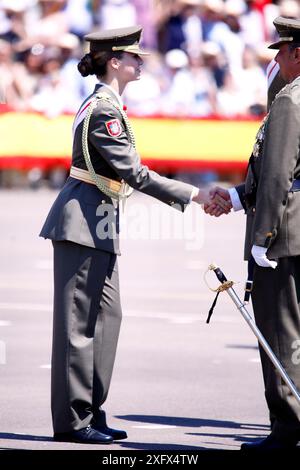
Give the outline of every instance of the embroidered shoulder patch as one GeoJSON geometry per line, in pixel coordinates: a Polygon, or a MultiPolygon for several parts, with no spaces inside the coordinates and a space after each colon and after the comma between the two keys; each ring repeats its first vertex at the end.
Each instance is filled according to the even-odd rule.
{"type": "Polygon", "coordinates": [[[105,123],[107,130],[110,136],[115,137],[117,137],[121,135],[122,131],[122,129],[120,121],[118,119],[114,119],[105,123]]]}

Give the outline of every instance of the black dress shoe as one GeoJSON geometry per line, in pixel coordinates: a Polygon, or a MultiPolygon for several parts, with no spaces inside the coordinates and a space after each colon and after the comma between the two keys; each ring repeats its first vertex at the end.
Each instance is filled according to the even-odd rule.
{"type": "Polygon", "coordinates": [[[113,439],[111,435],[108,435],[92,428],[93,427],[89,426],[82,429],[73,431],[66,433],[54,433],[53,440],[60,442],[72,442],[88,444],[109,444],[113,442],[113,439]]]}
{"type": "Polygon", "coordinates": [[[126,432],[124,430],[120,430],[109,428],[111,427],[101,425],[93,424],[93,428],[101,433],[111,436],[113,439],[114,440],[120,440],[125,439],[128,437],[126,432]]]}
{"type": "Polygon", "coordinates": [[[265,438],[255,442],[251,443],[244,443],[240,446],[242,451],[254,451],[283,450],[296,448],[298,440],[297,438],[291,438],[281,439],[277,438],[271,434],[265,438]]]}
{"type": "Polygon", "coordinates": [[[113,429],[108,426],[106,420],[106,414],[104,410],[98,410],[95,414],[92,423],[93,428],[102,433],[112,436],[113,440],[119,440],[126,439],[127,437],[127,433],[125,432],[126,431],[113,429]]]}

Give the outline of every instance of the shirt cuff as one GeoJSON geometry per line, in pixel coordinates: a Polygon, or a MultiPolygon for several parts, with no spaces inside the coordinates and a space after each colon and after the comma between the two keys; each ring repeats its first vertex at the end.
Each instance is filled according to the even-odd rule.
{"type": "Polygon", "coordinates": [[[228,190],[230,197],[232,205],[234,211],[238,211],[243,209],[243,207],[241,203],[239,195],[236,189],[233,187],[234,188],[229,188],[228,190]]]}
{"type": "Polygon", "coordinates": [[[189,203],[190,204],[195,196],[197,196],[199,192],[199,188],[195,187],[193,187],[190,198],[189,203]]]}

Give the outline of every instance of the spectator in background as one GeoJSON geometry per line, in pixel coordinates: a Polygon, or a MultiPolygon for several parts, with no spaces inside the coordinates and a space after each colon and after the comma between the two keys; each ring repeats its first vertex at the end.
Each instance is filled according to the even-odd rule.
{"type": "Polygon", "coordinates": [[[265,101],[265,97],[267,93],[267,86],[264,72],[258,63],[257,56],[254,50],[250,47],[245,47],[243,55],[243,67],[240,73],[238,83],[241,95],[243,98],[246,113],[257,115],[262,115],[266,110],[265,101]]]}
{"type": "Polygon", "coordinates": [[[165,57],[166,64],[169,69],[170,77],[170,83],[164,97],[163,110],[165,114],[177,116],[196,116],[200,117],[215,113],[216,88],[213,77],[210,71],[203,66],[202,56],[189,58],[184,51],[177,49],[168,52],[165,57]]]}
{"type": "Polygon", "coordinates": [[[185,40],[184,44],[184,48],[190,57],[197,57],[199,53],[199,45],[202,41],[202,25],[199,13],[200,13],[199,5],[200,6],[202,0],[180,0],[183,7],[183,13],[184,19],[183,26],[183,31],[185,40]]]}
{"type": "Polygon", "coordinates": [[[204,0],[203,7],[202,19],[204,40],[214,42],[218,44],[224,53],[230,70],[233,75],[239,73],[242,67],[242,55],[244,47],[244,43],[239,35],[239,29],[235,23],[229,21],[227,25],[225,21],[226,15],[225,3],[221,0],[204,0]]]}
{"type": "Polygon", "coordinates": [[[42,76],[39,82],[37,91],[32,98],[30,103],[32,108],[37,111],[42,112],[48,117],[53,118],[65,112],[74,112],[78,103],[74,99],[72,92],[68,87],[66,87],[61,74],[62,56],[59,48],[55,47],[52,47],[45,50],[44,57],[44,61],[42,71],[42,76]]]}
{"type": "Polygon", "coordinates": [[[103,0],[99,5],[98,10],[96,13],[96,20],[99,25],[104,29],[111,29],[115,28],[124,27],[137,23],[137,15],[136,10],[134,5],[131,1],[127,0],[103,0]]]}
{"type": "Polygon", "coordinates": [[[2,22],[0,16],[0,19],[2,26],[0,29],[0,37],[5,40],[11,43],[15,43],[22,39],[26,37],[25,22],[24,18],[26,7],[29,6],[29,1],[23,0],[1,0],[0,7],[2,7],[2,22]]]}
{"type": "Polygon", "coordinates": [[[150,50],[157,50],[157,39],[155,9],[153,0],[132,0],[133,5],[135,6],[136,14],[136,19],[137,23],[143,27],[143,43],[146,48],[150,50]]]}
{"type": "MultiPolygon", "coordinates": [[[[47,57],[49,48],[58,48],[60,69],[51,87],[51,96],[57,101],[62,93],[57,91],[65,86],[66,92],[62,99],[63,106],[56,106],[51,115],[73,109],[83,97],[90,93],[94,86],[93,79],[83,80],[73,72],[76,59],[82,52],[81,38],[85,31],[98,24],[105,28],[134,23],[144,25],[143,43],[151,48],[156,46],[164,53],[175,48],[184,51],[188,56],[188,63],[184,69],[171,70],[164,63],[164,57],[155,55],[135,91],[145,96],[144,100],[137,100],[129,85],[127,92],[128,102],[131,112],[148,115],[152,110],[157,115],[171,112],[166,103],[167,95],[179,113],[187,114],[190,104],[179,105],[182,101],[179,91],[181,82],[188,83],[190,88],[186,91],[187,99],[194,103],[193,112],[200,116],[205,115],[215,108],[214,99],[218,104],[217,109],[224,110],[226,115],[247,113],[253,102],[246,104],[241,88],[244,77],[255,76],[261,84],[259,68],[266,69],[266,63],[262,60],[245,68],[243,62],[244,47],[255,43],[255,50],[261,50],[264,38],[272,40],[268,25],[270,11],[277,11],[284,16],[300,17],[299,2],[295,0],[283,0],[277,4],[256,5],[253,1],[239,0],[53,0],[0,0],[0,37],[12,45],[10,67],[17,64],[14,85],[9,94],[13,98],[9,104],[19,109],[31,109],[32,103],[40,109],[48,109],[46,93],[43,87],[49,92],[49,78],[43,77],[41,60],[47,57]],[[212,90],[207,84],[211,77],[212,90]],[[197,63],[201,52],[201,64],[197,63]],[[42,95],[44,105],[40,108],[42,95]],[[70,31],[76,34],[70,36],[70,31]],[[168,84],[172,87],[167,90],[168,84]]],[[[7,81],[7,62],[5,68],[7,81]]],[[[248,89],[244,95],[250,95],[248,89]]]]}
{"type": "Polygon", "coordinates": [[[38,43],[28,50],[22,51],[19,54],[19,59],[15,65],[15,78],[18,84],[19,89],[21,90],[21,94],[25,110],[31,110],[31,100],[34,95],[37,91],[39,82],[41,78],[44,61],[44,55],[45,47],[41,44],[38,43]]]}
{"type": "Polygon", "coordinates": [[[231,71],[227,71],[225,78],[224,85],[218,94],[218,113],[228,117],[238,115],[245,115],[249,114],[256,115],[262,115],[266,110],[266,80],[265,75],[262,69],[259,65],[255,51],[249,47],[245,47],[243,54],[243,66],[238,75],[234,75],[231,71]]]}
{"type": "Polygon", "coordinates": [[[226,34],[229,29],[227,25],[226,26],[223,20],[224,18],[224,9],[225,5],[223,0],[203,0],[201,13],[203,36],[203,40],[206,41],[211,40],[215,42],[222,42],[222,34],[226,34]]]}
{"type": "Polygon", "coordinates": [[[85,34],[92,29],[93,18],[91,13],[90,4],[90,0],[68,0],[67,5],[66,3],[65,13],[69,31],[77,36],[82,39],[85,34]]]}
{"type": "Polygon", "coordinates": [[[216,114],[216,98],[217,88],[212,71],[204,65],[202,54],[198,52],[198,56],[190,56],[190,86],[191,90],[189,115],[193,117],[203,117],[216,114]]]}
{"type": "Polygon", "coordinates": [[[224,82],[222,88],[218,91],[217,98],[217,113],[222,116],[230,118],[240,116],[245,114],[245,107],[243,103],[243,98],[240,94],[240,91],[237,86],[232,73],[230,70],[227,70],[224,77],[224,82]]]}
{"type": "Polygon", "coordinates": [[[262,13],[255,8],[255,0],[245,0],[244,5],[243,11],[241,12],[239,21],[241,28],[241,35],[245,44],[251,46],[256,47],[256,45],[265,41],[265,34],[263,17],[262,13]]]}
{"type": "Polygon", "coordinates": [[[273,26],[273,20],[278,16],[283,16],[289,18],[296,19],[300,17],[300,6],[299,1],[295,0],[273,0],[273,2],[265,5],[263,11],[264,20],[266,27],[266,34],[267,34],[266,38],[269,42],[275,40],[277,36],[273,26]]]}
{"type": "Polygon", "coordinates": [[[68,32],[68,23],[66,14],[64,9],[67,3],[67,0],[38,0],[38,4],[37,17],[31,17],[30,21],[26,24],[26,29],[27,35],[23,40],[19,42],[19,48],[24,49],[28,49],[37,43],[41,43],[46,46],[51,46],[56,38],[68,32]]]}
{"type": "Polygon", "coordinates": [[[279,15],[287,17],[293,19],[298,19],[300,15],[300,6],[299,1],[295,0],[280,0],[278,4],[279,11],[279,15]]]}
{"type": "Polygon", "coordinates": [[[182,49],[190,53],[199,47],[199,45],[202,41],[202,27],[199,15],[199,10],[200,0],[178,0],[174,4],[169,17],[161,27],[160,34],[160,42],[159,47],[160,51],[165,52],[175,49],[182,49]]]}
{"type": "Polygon", "coordinates": [[[12,45],[8,42],[0,39],[0,72],[1,86],[3,98],[5,97],[7,104],[17,110],[22,110],[24,106],[24,103],[22,99],[22,95],[18,85],[16,72],[16,66],[13,60],[13,50],[12,45]]]}
{"type": "Polygon", "coordinates": [[[262,11],[264,23],[265,33],[266,35],[265,40],[267,41],[271,41],[275,34],[276,34],[274,30],[273,23],[274,18],[275,18],[280,15],[279,14],[279,9],[278,4],[279,0],[274,0],[270,2],[269,2],[263,7],[262,11]]]}
{"type": "Polygon", "coordinates": [[[95,78],[91,76],[84,78],[79,74],[75,72],[77,67],[78,59],[81,53],[81,45],[78,37],[70,33],[66,33],[56,39],[55,45],[60,49],[61,61],[61,66],[60,73],[62,86],[66,88],[73,97],[74,104],[71,108],[77,109],[84,98],[90,94],[91,94],[95,86],[95,78]]]}
{"type": "Polygon", "coordinates": [[[201,50],[203,61],[204,66],[208,68],[213,75],[217,87],[220,88],[224,85],[224,80],[227,69],[227,65],[225,56],[220,47],[217,43],[207,41],[202,43],[201,50]]]}

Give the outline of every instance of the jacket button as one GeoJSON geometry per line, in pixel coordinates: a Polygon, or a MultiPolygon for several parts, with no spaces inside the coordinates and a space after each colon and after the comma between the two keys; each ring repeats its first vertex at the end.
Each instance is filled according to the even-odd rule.
{"type": "Polygon", "coordinates": [[[256,208],[254,206],[252,209],[253,214],[254,213],[256,212],[256,208]]]}
{"type": "Polygon", "coordinates": [[[101,204],[105,204],[106,202],[107,201],[103,200],[102,199],[101,204]]]}

